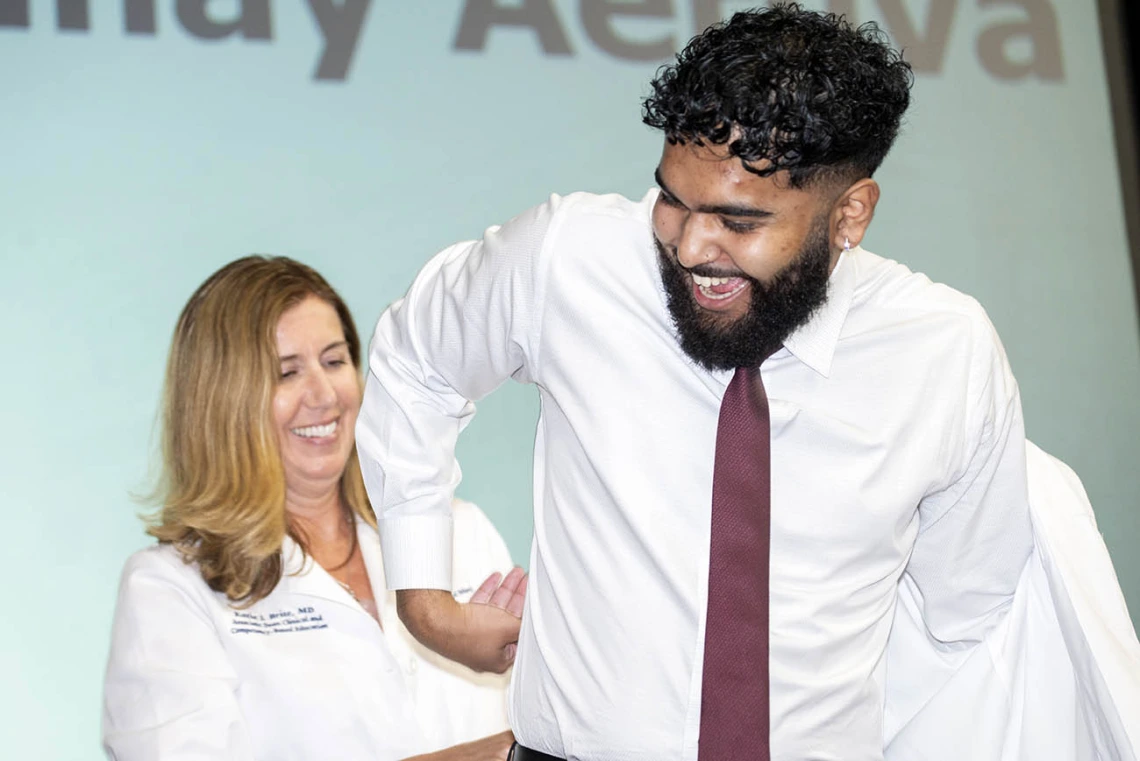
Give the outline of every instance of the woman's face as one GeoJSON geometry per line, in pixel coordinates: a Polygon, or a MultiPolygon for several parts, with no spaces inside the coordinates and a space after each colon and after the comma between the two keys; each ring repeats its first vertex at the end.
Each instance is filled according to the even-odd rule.
{"type": "Polygon", "coordinates": [[[282,314],[276,329],[276,342],[280,365],[280,374],[273,402],[273,412],[285,473],[287,491],[295,496],[319,498],[336,489],[354,444],[354,428],[361,401],[361,387],[337,313],[331,305],[316,296],[309,296],[282,314]]]}

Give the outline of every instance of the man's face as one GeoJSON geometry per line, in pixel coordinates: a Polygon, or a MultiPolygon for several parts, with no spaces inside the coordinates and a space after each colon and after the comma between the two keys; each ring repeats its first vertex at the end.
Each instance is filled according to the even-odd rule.
{"type": "Polygon", "coordinates": [[[653,225],[669,307],[686,353],[698,363],[712,370],[757,365],[774,350],[825,301],[828,275],[838,256],[838,249],[832,254],[828,218],[831,203],[817,190],[788,188],[784,176],[761,177],[749,171],[722,146],[666,145],[657,173],[662,192],[653,210],[653,225]]]}

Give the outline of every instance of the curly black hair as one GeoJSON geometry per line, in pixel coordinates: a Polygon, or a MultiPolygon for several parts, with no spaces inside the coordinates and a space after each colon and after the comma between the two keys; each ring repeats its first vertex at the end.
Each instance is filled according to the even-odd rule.
{"type": "Polygon", "coordinates": [[[854,28],[841,16],[811,12],[794,3],[735,13],[729,21],[714,25],[691,41],[672,64],[661,68],[651,84],[653,93],[643,101],[643,122],[664,132],[670,143],[724,144],[752,171],[763,177],[787,169],[791,187],[803,187],[825,176],[853,179],[872,175],[890,149],[909,103],[913,77],[911,68],[889,44],[885,34],[872,22],[854,28]]]}

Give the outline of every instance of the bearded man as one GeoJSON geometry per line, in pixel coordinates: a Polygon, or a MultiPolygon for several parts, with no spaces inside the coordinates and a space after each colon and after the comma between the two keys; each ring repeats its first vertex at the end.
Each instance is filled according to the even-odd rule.
{"type": "MultiPolygon", "coordinates": [[[[365,479],[379,516],[387,576],[409,629],[428,646],[479,669],[504,670],[518,651],[509,704],[518,760],[554,758],[631,761],[756,759],[878,761],[907,717],[891,711],[887,683],[917,706],[936,688],[888,671],[888,647],[902,601],[944,663],[970,652],[1006,621],[1035,546],[1026,479],[1026,445],[1019,394],[1001,344],[983,309],[972,299],[861,247],[881,194],[874,176],[898,133],[913,81],[910,68],[877,30],[788,5],[739,14],[701,34],[653,81],[643,120],[665,136],[654,189],[638,202],[615,195],[556,196],[475,240],[451,246],[429,262],[404,298],[386,310],[376,329],[358,438],[365,479]],[[537,386],[542,400],[534,459],[534,536],[526,613],[520,623],[494,609],[460,605],[450,598],[450,501],[459,477],[454,444],[478,400],[509,378],[537,386]]],[[[908,744],[906,758],[935,758],[908,744]]]]}

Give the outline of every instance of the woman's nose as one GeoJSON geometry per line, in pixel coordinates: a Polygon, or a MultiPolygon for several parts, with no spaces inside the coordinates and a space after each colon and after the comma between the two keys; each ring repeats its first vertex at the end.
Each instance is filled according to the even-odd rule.
{"type": "Polygon", "coordinates": [[[319,371],[311,374],[307,391],[308,400],[311,406],[329,406],[335,402],[336,398],[335,388],[322,367],[319,371]]]}

